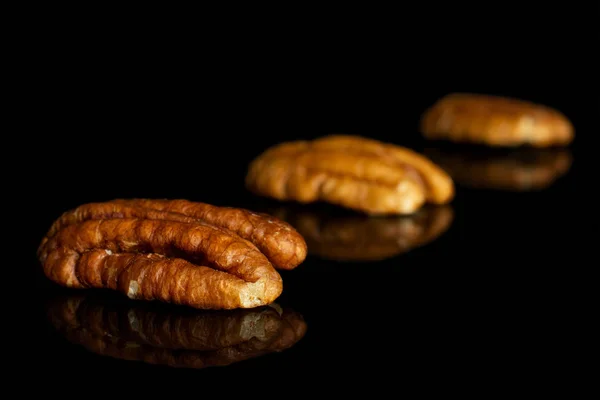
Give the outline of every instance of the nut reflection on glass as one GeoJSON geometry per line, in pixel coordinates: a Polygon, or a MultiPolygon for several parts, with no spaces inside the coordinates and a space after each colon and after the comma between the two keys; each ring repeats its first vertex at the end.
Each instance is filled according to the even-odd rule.
{"type": "Polygon", "coordinates": [[[270,210],[271,214],[290,223],[301,233],[307,242],[309,254],[323,258],[338,261],[376,261],[390,258],[431,242],[448,229],[453,219],[453,210],[449,205],[426,207],[409,216],[391,217],[371,217],[353,214],[336,215],[323,210],[319,211],[298,207],[282,207],[270,210]]]}
{"type": "Polygon", "coordinates": [[[491,151],[481,150],[428,148],[424,153],[447,171],[458,184],[468,187],[513,191],[531,191],[544,189],[550,186],[559,178],[568,172],[572,163],[572,156],[569,150],[565,148],[535,149],[524,148],[504,151],[491,151]]]}
{"type": "Polygon", "coordinates": [[[258,308],[221,311],[201,311],[161,305],[145,305],[125,299],[114,299],[95,295],[68,296],[54,299],[48,307],[48,317],[54,327],[71,342],[82,346],[91,352],[110,357],[173,367],[200,368],[229,365],[237,362],[288,349],[298,342],[306,333],[306,325],[301,315],[289,309],[283,309],[275,304],[258,308]]]}

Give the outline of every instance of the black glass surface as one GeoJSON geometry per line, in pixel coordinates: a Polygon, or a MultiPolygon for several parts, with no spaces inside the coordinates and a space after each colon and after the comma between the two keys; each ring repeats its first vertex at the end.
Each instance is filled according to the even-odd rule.
{"type": "MultiPolygon", "coordinates": [[[[246,162],[260,147],[245,133],[235,151],[241,158],[232,157],[233,138],[216,137],[214,145],[144,144],[110,156],[99,145],[76,161],[91,168],[86,181],[61,180],[62,192],[38,206],[38,219],[30,225],[38,235],[31,235],[27,267],[36,299],[29,306],[27,326],[28,349],[37,360],[31,367],[48,379],[85,380],[88,374],[127,376],[127,380],[222,380],[226,383],[237,376],[266,376],[278,380],[292,379],[289,374],[309,375],[319,380],[331,373],[353,376],[364,370],[386,372],[389,367],[417,371],[431,368],[454,369],[457,363],[470,370],[515,358],[521,364],[551,357],[546,348],[554,341],[553,320],[563,311],[560,284],[564,265],[568,265],[575,238],[564,233],[575,231],[570,215],[558,211],[573,207],[574,170],[578,167],[573,149],[544,150],[522,149],[488,154],[491,150],[456,145],[410,142],[411,146],[440,161],[441,165],[473,163],[475,169],[488,162],[499,165],[488,182],[480,175],[476,185],[456,179],[457,197],[447,206],[428,206],[413,215],[397,217],[370,217],[324,204],[302,205],[263,199],[246,192],[243,183],[246,162]],[[155,197],[182,198],[267,212],[292,223],[307,240],[309,255],[303,264],[291,271],[281,271],[285,288],[274,309],[218,313],[130,300],[120,294],[59,288],[44,277],[35,257],[37,242],[60,213],[85,202],[106,200],[119,197],[155,197]],[[268,333],[256,333],[257,338],[241,331],[261,322],[262,315],[278,328],[268,333]],[[530,185],[533,175],[546,179],[543,185],[530,185]],[[498,174],[505,174],[498,184],[498,174]]],[[[402,145],[401,130],[395,136],[371,135],[402,145]]]]}
{"type": "Polygon", "coordinates": [[[468,382],[512,382],[553,369],[569,350],[562,333],[570,318],[573,254],[578,251],[580,220],[573,215],[580,205],[574,191],[581,180],[583,142],[597,131],[598,97],[580,94],[584,83],[592,84],[589,75],[571,73],[532,56],[523,65],[476,63],[476,56],[455,65],[458,72],[439,72],[439,62],[393,62],[374,48],[370,64],[348,49],[342,59],[331,53],[295,61],[291,56],[268,69],[246,63],[244,68],[215,60],[200,74],[183,62],[180,73],[156,74],[155,70],[135,68],[91,76],[81,71],[60,72],[61,80],[44,79],[40,84],[36,120],[42,135],[29,145],[38,149],[25,180],[36,194],[21,197],[28,216],[18,224],[20,256],[14,263],[25,276],[9,289],[20,294],[6,305],[18,315],[8,328],[17,327],[18,368],[43,387],[76,395],[135,393],[141,397],[167,393],[170,397],[209,396],[208,388],[232,395],[267,398],[319,392],[323,383],[329,395],[352,393],[354,387],[368,388],[374,397],[381,388],[398,390],[418,382],[441,389],[468,382]],[[130,300],[118,293],[64,289],[45,278],[35,254],[39,242],[59,214],[84,203],[119,198],[180,198],[271,213],[293,224],[307,240],[309,255],[297,269],[281,272],[285,288],[274,306],[245,311],[215,312],[130,300]],[[411,148],[439,163],[455,178],[456,196],[448,206],[428,206],[411,216],[373,218],[326,204],[303,205],[260,198],[245,190],[244,179],[249,162],[268,147],[284,141],[310,139],[332,133],[355,134],[411,148]],[[576,142],[564,148],[538,150],[529,148],[498,149],[423,140],[417,128],[421,113],[438,98],[452,91],[478,92],[522,98],[560,109],[575,123],[576,142]]]}

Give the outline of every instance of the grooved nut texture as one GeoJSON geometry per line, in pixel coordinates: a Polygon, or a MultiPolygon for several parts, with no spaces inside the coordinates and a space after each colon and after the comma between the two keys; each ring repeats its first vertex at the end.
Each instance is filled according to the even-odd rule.
{"type": "Polygon", "coordinates": [[[509,147],[524,145],[529,145],[533,147],[543,147],[567,145],[574,139],[574,129],[567,117],[558,111],[548,107],[521,100],[489,95],[462,93],[453,93],[441,98],[423,113],[421,120],[421,131],[424,137],[431,140],[440,139],[456,142],[479,144],[490,146],[509,147]]]}
{"type": "Polygon", "coordinates": [[[331,135],[311,141],[286,142],[269,148],[250,163],[245,183],[249,190],[259,195],[283,201],[290,200],[302,203],[308,203],[321,201],[373,215],[412,214],[426,203],[443,204],[451,201],[454,195],[454,185],[448,174],[424,156],[406,148],[358,136],[346,135],[331,135]]]}
{"type": "Polygon", "coordinates": [[[106,288],[116,290],[136,299],[155,300],[207,309],[251,308],[272,303],[282,293],[282,280],[275,268],[291,269],[303,261],[306,254],[306,244],[303,238],[288,224],[273,217],[245,210],[220,207],[183,200],[153,200],[137,199],[85,204],[64,214],[54,222],[38,248],[38,255],[46,276],[60,285],[76,288],[106,288]]]}

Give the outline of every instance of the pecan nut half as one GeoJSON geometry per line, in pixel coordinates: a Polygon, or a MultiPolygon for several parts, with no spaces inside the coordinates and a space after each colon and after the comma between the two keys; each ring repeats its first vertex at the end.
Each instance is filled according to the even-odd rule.
{"type": "Polygon", "coordinates": [[[290,225],[273,217],[244,210],[220,207],[183,200],[151,200],[137,199],[85,204],[64,214],[54,222],[38,248],[38,255],[47,277],[61,285],[76,288],[108,288],[122,292],[131,298],[162,301],[208,309],[250,308],[272,303],[282,293],[282,278],[275,268],[291,269],[304,259],[306,252],[306,242],[290,225]]]}
{"type": "Polygon", "coordinates": [[[360,262],[384,260],[407,252],[431,242],[443,234],[451,225],[454,214],[452,208],[448,205],[443,205],[422,208],[412,215],[380,218],[356,214],[346,215],[333,215],[325,210],[296,209],[295,207],[282,207],[272,210],[273,215],[285,220],[294,226],[303,236],[308,244],[309,254],[325,259],[339,261],[360,262]]]}
{"type": "Polygon", "coordinates": [[[325,202],[372,215],[395,214],[411,214],[426,203],[443,204],[451,201],[454,195],[454,185],[448,174],[424,156],[407,148],[358,136],[346,135],[330,135],[311,141],[286,142],[269,148],[250,163],[246,179],[246,187],[255,194],[283,201],[291,200],[302,203],[325,202]]]}
{"type": "Polygon", "coordinates": [[[199,368],[228,365],[272,353],[286,350],[296,344],[305,334],[307,327],[301,314],[287,308],[281,308],[276,304],[250,309],[224,310],[216,311],[184,309],[167,305],[163,307],[149,307],[142,303],[134,303],[127,301],[113,301],[100,296],[81,295],[77,296],[62,296],[52,299],[47,308],[47,316],[53,327],[69,341],[85,348],[89,351],[106,357],[172,367],[199,368]]]}
{"type": "Polygon", "coordinates": [[[574,139],[574,127],[567,117],[559,111],[549,107],[518,99],[487,95],[466,93],[453,93],[443,97],[437,101],[423,113],[420,124],[420,128],[424,137],[431,140],[443,140],[478,144],[490,146],[509,147],[527,145],[534,147],[543,147],[567,145],[574,139]]]}

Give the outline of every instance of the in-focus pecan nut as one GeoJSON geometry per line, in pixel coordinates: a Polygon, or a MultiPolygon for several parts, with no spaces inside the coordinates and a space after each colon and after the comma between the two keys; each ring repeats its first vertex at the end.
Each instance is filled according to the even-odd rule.
{"type": "Polygon", "coordinates": [[[309,254],[322,258],[339,261],[355,261],[359,262],[384,260],[402,254],[431,242],[444,233],[451,225],[453,218],[453,209],[448,205],[442,205],[422,208],[410,216],[386,217],[371,217],[355,214],[335,215],[325,210],[310,210],[306,208],[300,209],[296,207],[281,207],[269,211],[278,217],[285,220],[295,227],[303,236],[308,244],[309,254]]]}
{"type": "Polygon", "coordinates": [[[451,178],[441,169],[424,156],[406,148],[358,136],[346,135],[331,135],[311,141],[298,141],[282,143],[268,149],[251,162],[246,178],[246,185],[249,190],[259,195],[283,201],[289,200],[302,203],[325,202],[369,214],[411,214],[426,203],[443,204],[451,201],[454,195],[454,187],[451,178]]]}
{"type": "Polygon", "coordinates": [[[573,126],[566,116],[557,110],[545,106],[522,100],[496,96],[465,93],[453,93],[441,98],[423,113],[421,120],[421,131],[424,137],[432,140],[437,139],[494,146],[512,146],[529,145],[535,147],[544,147],[560,145],[568,145],[574,138],[574,130],[573,126]]]}
{"type": "Polygon", "coordinates": [[[84,295],[62,296],[52,299],[48,306],[47,315],[54,328],[70,341],[94,353],[118,359],[129,360],[174,367],[201,368],[227,365],[287,349],[296,344],[305,334],[307,327],[302,316],[293,310],[283,309],[276,304],[249,309],[212,311],[188,309],[170,306],[160,307],[148,307],[145,303],[105,299],[100,295],[84,295]]]}
{"type": "Polygon", "coordinates": [[[568,148],[549,148],[545,149],[531,148],[522,148],[504,152],[460,149],[427,148],[425,153],[449,173],[457,183],[466,187],[513,191],[527,191],[540,190],[548,187],[569,171],[572,163],[572,156],[568,148]]]}
{"type": "Polygon", "coordinates": [[[282,293],[282,280],[275,268],[292,269],[305,259],[306,243],[292,226],[273,217],[245,210],[222,207],[182,200],[155,200],[135,199],[86,204],[65,213],[54,222],[39,247],[38,254],[46,276],[61,285],[77,288],[107,288],[123,292],[131,298],[162,301],[209,309],[249,308],[269,304],[282,293]]]}

